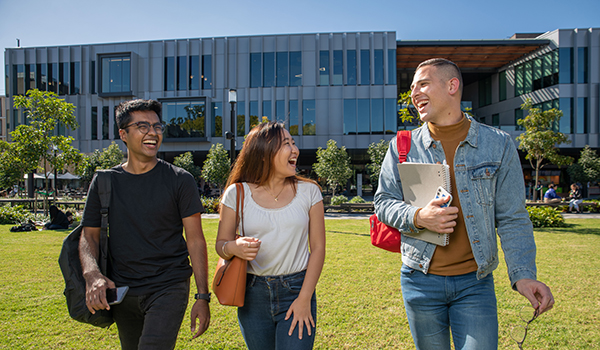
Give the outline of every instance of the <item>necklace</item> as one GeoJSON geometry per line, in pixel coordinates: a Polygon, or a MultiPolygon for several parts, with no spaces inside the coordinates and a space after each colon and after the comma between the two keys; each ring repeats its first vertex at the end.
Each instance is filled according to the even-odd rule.
{"type": "Polygon", "coordinates": [[[285,188],[286,187],[285,184],[284,185],[277,195],[273,195],[269,190],[267,187],[268,186],[263,186],[263,187],[267,192],[269,194],[273,197],[276,202],[278,201],[278,197],[280,196],[282,192],[285,188]]]}

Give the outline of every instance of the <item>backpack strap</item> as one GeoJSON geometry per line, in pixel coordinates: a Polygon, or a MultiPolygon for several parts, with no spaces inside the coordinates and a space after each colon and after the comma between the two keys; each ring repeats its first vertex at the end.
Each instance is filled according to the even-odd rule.
{"type": "Polygon", "coordinates": [[[402,130],[397,132],[397,148],[399,156],[399,162],[402,163],[406,161],[407,155],[409,153],[411,145],[411,130],[402,130]]]}
{"type": "Polygon", "coordinates": [[[98,192],[101,204],[101,216],[102,214],[101,222],[100,247],[100,269],[102,274],[106,275],[107,271],[108,251],[108,222],[109,206],[111,195],[111,173],[108,171],[97,171],[98,180],[98,192]]]}

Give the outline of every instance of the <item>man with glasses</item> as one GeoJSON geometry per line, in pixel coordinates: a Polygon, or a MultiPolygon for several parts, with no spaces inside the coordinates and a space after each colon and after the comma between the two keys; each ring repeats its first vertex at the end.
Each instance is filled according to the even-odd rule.
{"type": "Polygon", "coordinates": [[[110,309],[118,328],[122,349],[173,349],[189,299],[190,277],[193,273],[197,289],[196,299],[191,312],[191,327],[195,339],[208,328],[210,320],[206,242],[202,231],[201,214],[204,210],[193,177],[186,171],[156,157],[163,138],[164,126],[161,122],[161,103],[151,100],[134,100],[121,103],[116,110],[116,121],[121,139],[127,147],[127,162],[111,169],[111,198],[109,210],[109,270],[106,277],[99,272],[98,263],[101,216],[97,177],[92,180],[88,194],[82,222],[84,228],[80,243],[80,257],[84,276],[86,280],[86,303],[91,312],[103,309],[110,309]],[[129,290],[121,304],[109,305],[106,298],[106,288],[128,286],[129,290]]]}
{"type": "Polygon", "coordinates": [[[451,234],[448,246],[438,246],[403,234],[401,246],[402,257],[401,280],[402,292],[410,328],[417,349],[449,350],[451,337],[457,350],[485,350],[497,348],[498,338],[497,306],[492,273],[498,265],[497,234],[500,238],[512,287],[526,297],[539,314],[552,308],[554,301],[550,289],[543,283],[536,280],[535,247],[532,225],[525,207],[524,184],[520,161],[513,139],[503,131],[479,123],[460,111],[463,83],[459,68],[453,62],[443,59],[430,59],[418,65],[412,84],[412,102],[418,111],[424,125],[412,131],[412,142],[406,161],[420,163],[447,163],[450,167],[450,179],[453,198],[449,207],[442,207],[446,198],[433,199],[422,209],[403,202],[402,184],[399,175],[396,139],[392,139],[382,165],[375,201],[375,210],[379,220],[404,232],[415,232],[424,228],[437,232],[451,234]]]}

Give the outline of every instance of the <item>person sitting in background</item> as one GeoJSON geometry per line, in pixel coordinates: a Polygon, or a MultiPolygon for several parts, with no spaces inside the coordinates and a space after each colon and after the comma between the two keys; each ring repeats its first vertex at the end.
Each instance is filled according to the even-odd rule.
{"type": "Polygon", "coordinates": [[[562,199],[556,192],[553,184],[549,184],[549,189],[545,192],[544,197],[544,202],[547,203],[558,203],[562,201],[562,199]]]}
{"type": "Polygon", "coordinates": [[[579,206],[581,205],[583,201],[582,196],[580,189],[577,185],[578,184],[573,183],[572,185],[571,183],[571,190],[569,193],[569,200],[570,198],[568,212],[572,212],[572,208],[574,207],[577,213],[582,213],[582,208],[579,206]]]}
{"type": "Polygon", "coordinates": [[[64,213],[53,204],[49,209],[51,221],[44,225],[44,229],[54,230],[63,229],[68,229],[73,220],[73,215],[69,212],[64,213]]]}

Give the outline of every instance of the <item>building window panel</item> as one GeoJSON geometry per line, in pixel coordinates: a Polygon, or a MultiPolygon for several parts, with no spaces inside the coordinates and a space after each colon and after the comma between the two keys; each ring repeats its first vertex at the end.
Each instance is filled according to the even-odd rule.
{"type": "Polygon", "coordinates": [[[384,128],[384,106],[383,99],[371,99],[371,134],[383,134],[384,128]]]}
{"type": "Polygon", "coordinates": [[[109,138],[109,107],[107,106],[103,106],[102,111],[102,139],[104,140],[108,140],[109,138]]]}
{"type": "Polygon", "coordinates": [[[368,50],[361,50],[360,55],[361,53],[360,60],[361,58],[360,67],[360,74],[361,78],[360,83],[362,85],[370,85],[370,51],[368,50]]]}
{"type": "Polygon", "coordinates": [[[333,51],[333,66],[332,85],[342,85],[343,83],[343,51],[341,50],[337,50],[333,51]]]}
{"type": "Polygon", "coordinates": [[[499,101],[503,101],[507,99],[507,84],[506,71],[503,71],[499,73],[499,101]]]}
{"type": "Polygon", "coordinates": [[[165,124],[164,138],[202,138],[206,136],[206,103],[202,100],[197,100],[193,101],[168,101],[162,102],[163,110],[163,120],[165,124]]]}
{"type": "Polygon", "coordinates": [[[37,89],[41,91],[46,91],[47,89],[47,64],[37,64],[36,75],[37,73],[36,83],[37,81],[37,89]]]}
{"type": "Polygon", "coordinates": [[[581,134],[588,133],[588,108],[587,97],[583,97],[581,98],[577,98],[577,110],[576,129],[576,133],[581,134]]]}
{"type": "Polygon", "coordinates": [[[202,89],[212,89],[213,84],[212,63],[212,56],[210,55],[203,55],[202,58],[202,89]]]}
{"type": "Polygon", "coordinates": [[[174,91],[175,89],[175,58],[173,57],[165,57],[164,60],[164,90],[167,91],[174,91]]]}
{"type": "Polygon", "coordinates": [[[357,118],[357,130],[358,134],[370,134],[370,103],[369,99],[358,99],[357,118]]]}
{"type": "Polygon", "coordinates": [[[319,85],[324,86],[329,85],[329,51],[320,51],[319,56],[319,85]]]}
{"type": "Polygon", "coordinates": [[[573,99],[571,98],[559,98],[559,105],[560,109],[563,113],[563,114],[559,121],[559,131],[565,134],[569,134],[573,133],[573,107],[572,109],[573,99]]]}
{"type": "Polygon", "coordinates": [[[579,48],[578,49],[578,76],[577,74],[579,84],[587,83],[588,81],[588,48],[586,47],[581,47],[579,48]]]}
{"type": "Polygon", "coordinates": [[[250,101],[250,108],[249,125],[250,129],[259,124],[259,102],[257,101],[250,101]]]}
{"type": "Polygon", "coordinates": [[[189,65],[190,69],[189,76],[189,90],[199,90],[200,86],[200,67],[199,56],[195,55],[196,56],[190,56],[189,59],[189,65]]]}
{"type": "Polygon", "coordinates": [[[553,77],[553,60],[554,52],[552,52],[547,54],[542,57],[543,65],[543,79],[542,86],[545,87],[551,86],[555,84],[553,77]]]}
{"type": "Polygon", "coordinates": [[[299,122],[298,105],[298,101],[296,100],[290,100],[289,103],[289,131],[291,135],[299,135],[299,122]]]}
{"type": "Polygon", "coordinates": [[[244,101],[239,101],[236,105],[237,109],[236,128],[237,130],[236,135],[239,136],[243,136],[246,134],[245,129],[245,122],[246,118],[245,114],[245,105],[244,101]]]}
{"type": "Polygon", "coordinates": [[[263,122],[263,119],[266,117],[268,121],[272,120],[272,110],[271,101],[269,100],[265,100],[262,104],[262,117],[260,121],[261,122],[263,122]]]}
{"type": "Polygon", "coordinates": [[[344,135],[352,135],[357,133],[357,120],[356,99],[345,99],[343,107],[344,108],[343,113],[344,117],[343,126],[343,131],[344,135]]]}
{"type": "Polygon", "coordinates": [[[13,65],[13,90],[12,95],[21,95],[25,94],[25,66],[22,64],[16,64],[18,65],[13,65]]]}
{"type": "Polygon", "coordinates": [[[569,84],[573,83],[573,48],[559,48],[559,84],[569,84]]]}
{"type": "Polygon", "coordinates": [[[80,62],[71,62],[70,65],[71,66],[70,73],[70,94],[73,95],[80,94],[81,75],[80,62]]]}
{"type": "Polygon", "coordinates": [[[213,137],[223,137],[223,110],[221,102],[212,102],[212,112],[211,135],[213,137]]]}
{"type": "Polygon", "coordinates": [[[375,49],[377,50],[374,50],[374,85],[383,85],[384,83],[384,61],[383,50],[379,49],[375,49]]]}
{"type": "Polygon", "coordinates": [[[499,128],[500,124],[499,123],[499,114],[493,114],[492,117],[492,126],[496,128],[499,128]]]}
{"type": "Polygon", "coordinates": [[[59,65],[59,95],[65,95],[69,94],[69,63],[67,62],[61,62],[59,65]]]}
{"type": "Polygon", "coordinates": [[[96,94],[97,90],[96,89],[96,61],[91,61],[90,64],[90,93],[92,94],[96,94]]]}
{"type": "Polygon", "coordinates": [[[316,135],[316,115],[315,100],[303,100],[303,113],[302,117],[303,123],[303,135],[316,135]]]}
{"type": "Polygon", "coordinates": [[[98,120],[97,107],[95,106],[91,108],[91,139],[93,140],[97,140],[98,138],[98,120]]]}
{"type": "Polygon", "coordinates": [[[283,100],[276,100],[275,117],[274,121],[275,120],[279,122],[281,122],[285,121],[286,117],[285,110],[285,101],[283,100]]]}
{"type": "Polygon", "coordinates": [[[294,52],[290,52],[290,86],[302,86],[302,56],[300,51],[296,51],[294,52]]]}
{"type": "Polygon", "coordinates": [[[532,92],[532,81],[533,83],[532,76],[532,63],[531,61],[524,63],[524,71],[523,90],[524,94],[526,94],[532,92]]]}
{"type": "Polygon", "coordinates": [[[523,113],[524,111],[520,108],[514,110],[514,120],[515,130],[518,131],[523,131],[524,129],[523,127],[518,124],[518,121],[522,119],[523,119],[523,113]]]}
{"type": "Polygon", "coordinates": [[[262,70],[261,53],[250,53],[250,87],[258,87],[262,86],[261,82],[262,76],[262,70]]]}
{"type": "Polygon", "coordinates": [[[347,85],[356,85],[357,83],[357,61],[356,50],[348,50],[346,55],[347,59],[346,66],[347,64],[347,85]]]}
{"type": "Polygon", "coordinates": [[[101,77],[99,91],[100,89],[100,94],[107,94],[115,96],[122,95],[131,95],[131,60],[129,55],[124,56],[120,55],[116,56],[101,56],[100,72],[99,75],[101,77]]]}
{"type": "Polygon", "coordinates": [[[277,52],[276,59],[276,86],[280,87],[284,87],[289,85],[289,73],[290,73],[288,52],[277,52]]]}
{"type": "Polygon", "coordinates": [[[178,56],[177,61],[177,90],[186,90],[187,83],[188,79],[187,70],[187,57],[185,56],[178,56]]]}
{"type": "Polygon", "coordinates": [[[263,87],[271,87],[275,86],[275,56],[274,52],[264,52],[263,55],[263,87]]]}
{"type": "Polygon", "coordinates": [[[26,72],[25,73],[25,77],[26,81],[25,82],[26,90],[28,91],[36,88],[36,65],[34,64],[27,64],[29,65],[25,65],[26,72]]]}
{"type": "Polygon", "coordinates": [[[398,130],[397,121],[397,115],[398,105],[396,99],[385,99],[385,133],[394,133],[398,130]]]}
{"type": "Polygon", "coordinates": [[[388,84],[393,85],[395,85],[397,80],[396,73],[396,50],[394,49],[388,49],[388,84]]]}
{"type": "Polygon", "coordinates": [[[48,91],[54,92],[54,93],[58,94],[58,63],[52,63],[48,64],[48,76],[49,80],[48,85],[48,91]]]}
{"type": "Polygon", "coordinates": [[[542,80],[542,58],[538,57],[538,58],[534,59],[532,65],[533,63],[533,82],[532,87],[533,91],[539,90],[543,87],[542,80]]]}

